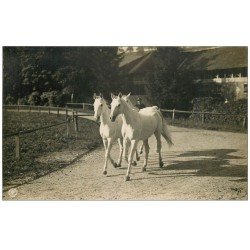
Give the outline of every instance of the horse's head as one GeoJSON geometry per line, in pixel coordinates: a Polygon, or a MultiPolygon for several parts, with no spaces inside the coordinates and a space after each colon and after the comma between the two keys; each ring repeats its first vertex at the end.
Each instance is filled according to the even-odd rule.
{"type": "Polygon", "coordinates": [[[127,94],[129,95],[123,95],[122,97],[125,102],[133,109],[139,111],[139,109],[133,105],[130,99],[130,97],[131,93],[127,94]]]}
{"type": "Polygon", "coordinates": [[[93,100],[94,98],[94,105],[93,103],[94,109],[94,117],[97,122],[102,114],[103,110],[103,108],[105,101],[103,98],[102,94],[101,93],[98,97],[94,92],[93,100]]]}
{"type": "Polygon", "coordinates": [[[129,104],[129,105],[133,106],[130,100],[130,97],[131,93],[127,94],[129,95],[124,95],[122,96],[123,100],[129,104]]]}
{"type": "Polygon", "coordinates": [[[111,95],[112,100],[111,104],[111,108],[110,119],[113,123],[114,122],[117,116],[123,112],[123,104],[124,100],[122,99],[122,95],[120,92],[118,96],[116,96],[112,94],[111,95]]]}

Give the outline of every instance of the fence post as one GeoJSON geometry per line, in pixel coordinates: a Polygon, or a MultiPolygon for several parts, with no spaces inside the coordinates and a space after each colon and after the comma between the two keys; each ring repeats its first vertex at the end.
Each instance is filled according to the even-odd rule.
{"type": "Polygon", "coordinates": [[[57,110],[57,116],[59,116],[59,107],[57,110]]]}
{"type": "Polygon", "coordinates": [[[41,107],[38,107],[39,111],[40,114],[41,112],[41,107]]]}
{"type": "Polygon", "coordinates": [[[72,121],[74,122],[75,117],[74,116],[74,111],[72,109],[72,121]]]}
{"type": "Polygon", "coordinates": [[[76,114],[74,121],[75,119],[75,132],[78,132],[78,116],[76,114]]]}
{"type": "Polygon", "coordinates": [[[172,121],[174,121],[175,117],[175,109],[173,109],[172,117],[172,121]]]}
{"type": "Polygon", "coordinates": [[[68,116],[66,125],[67,131],[67,138],[69,138],[69,130],[70,118],[68,116]]]}
{"type": "Polygon", "coordinates": [[[18,106],[18,113],[20,111],[19,104],[18,106]]]}
{"type": "Polygon", "coordinates": [[[31,106],[29,106],[29,111],[31,114],[31,106]]]}
{"type": "Polygon", "coordinates": [[[50,116],[50,106],[48,109],[48,113],[50,116]]]}
{"type": "Polygon", "coordinates": [[[243,130],[246,126],[246,116],[244,116],[243,121],[243,125],[242,123],[243,126],[243,130]]]}
{"type": "Polygon", "coordinates": [[[66,107],[66,113],[65,111],[66,119],[67,121],[68,113],[68,109],[66,107]]]}
{"type": "Polygon", "coordinates": [[[19,161],[20,157],[20,135],[16,135],[15,138],[15,151],[16,157],[19,161]]]}
{"type": "Polygon", "coordinates": [[[205,118],[205,114],[203,112],[201,116],[202,119],[201,120],[202,124],[204,124],[205,118]]]}

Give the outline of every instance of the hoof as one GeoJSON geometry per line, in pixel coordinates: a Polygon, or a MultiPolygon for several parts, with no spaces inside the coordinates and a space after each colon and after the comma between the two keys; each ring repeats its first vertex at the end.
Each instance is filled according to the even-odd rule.
{"type": "Polygon", "coordinates": [[[142,170],[142,172],[145,172],[146,171],[146,167],[143,167],[142,170]]]}
{"type": "Polygon", "coordinates": [[[103,171],[103,175],[107,175],[107,171],[105,171],[107,170],[103,171]]]}
{"type": "Polygon", "coordinates": [[[121,163],[116,165],[118,166],[116,167],[121,167],[121,163]]]}
{"type": "Polygon", "coordinates": [[[137,164],[136,161],[132,162],[133,167],[134,166],[138,165],[137,164]]]}
{"type": "Polygon", "coordinates": [[[138,162],[140,159],[139,155],[136,159],[138,162]]]}
{"type": "Polygon", "coordinates": [[[164,164],[162,161],[159,165],[161,169],[164,165],[164,164]]]}
{"type": "Polygon", "coordinates": [[[130,176],[126,176],[125,181],[130,181],[130,176]]]}
{"type": "Polygon", "coordinates": [[[118,166],[119,165],[115,162],[116,163],[113,163],[114,168],[117,168],[118,166]]]}

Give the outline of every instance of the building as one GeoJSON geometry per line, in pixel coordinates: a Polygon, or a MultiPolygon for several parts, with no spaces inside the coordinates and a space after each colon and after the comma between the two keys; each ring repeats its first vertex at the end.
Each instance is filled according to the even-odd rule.
{"type": "Polygon", "coordinates": [[[187,52],[183,52],[183,60],[178,67],[178,71],[187,72],[187,71],[192,72],[195,79],[195,83],[200,90],[200,94],[208,92],[209,88],[213,86],[217,86],[218,90],[223,86],[225,90],[226,88],[225,95],[229,90],[234,93],[236,99],[240,99],[247,98],[248,84],[248,78],[247,74],[248,68],[248,62],[247,58],[248,54],[248,47],[216,47],[203,50],[187,52]]]}
{"type": "Polygon", "coordinates": [[[147,77],[147,73],[153,69],[153,59],[152,61],[153,52],[147,52],[143,54],[134,53],[126,54],[123,60],[121,61],[120,66],[121,75],[126,85],[127,90],[132,92],[133,94],[140,95],[144,95],[145,93],[145,87],[149,82],[147,77]]]}
{"type": "MultiPolygon", "coordinates": [[[[191,72],[195,80],[194,81],[199,91],[196,95],[204,95],[212,86],[218,87],[218,92],[222,85],[227,91],[235,92],[236,99],[247,98],[248,84],[248,78],[247,74],[248,66],[248,62],[247,58],[248,54],[248,47],[207,47],[180,47],[182,56],[177,71],[180,72],[191,72]]],[[[143,54],[134,53],[127,53],[122,61],[120,65],[121,73],[128,89],[138,95],[145,95],[145,87],[149,82],[147,74],[154,69],[154,61],[153,59],[154,51],[150,51],[143,54]]]]}

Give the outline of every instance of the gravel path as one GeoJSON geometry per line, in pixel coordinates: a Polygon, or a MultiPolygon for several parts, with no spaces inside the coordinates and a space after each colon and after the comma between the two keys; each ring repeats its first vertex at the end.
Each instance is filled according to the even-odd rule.
{"type": "MultiPolygon", "coordinates": [[[[104,158],[104,151],[103,147],[99,148],[84,156],[76,162],[62,170],[57,171],[11,190],[3,193],[3,200],[247,200],[247,134],[203,130],[175,127],[170,127],[173,139],[175,145],[170,150],[164,140],[162,154],[165,165],[161,170],[158,166],[158,156],[156,153],[156,142],[154,137],[151,137],[149,143],[150,147],[149,160],[147,172],[141,172],[141,167],[143,163],[143,156],[139,162],[138,166],[132,167],[131,181],[124,182],[127,166],[125,162],[121,168],[115,169],[109,164],[107,177],[102,175],[102,171],[104,158]]],[[[116,143],[111,152],[113,157],[117,159],[119,150],[116,143]]]]}

